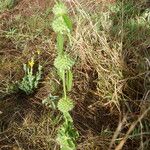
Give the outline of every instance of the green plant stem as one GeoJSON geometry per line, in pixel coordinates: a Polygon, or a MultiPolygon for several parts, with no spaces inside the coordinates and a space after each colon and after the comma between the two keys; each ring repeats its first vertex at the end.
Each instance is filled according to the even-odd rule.
{"type": "Polygon", "coordinates": [[[32,76],[33,70],[32,66],[30,69],[31,69],[30,72],[32,76]]]}
{"type": "Polygon", "coordinates": [[[65,100],[67,98],[66,87],[65,75],[65,71],[63,71],[63,84],[64,96],[65,100]]]}
{"type": "Polygon", "coordinates": [[[60,33],[58,33],[57,38],[57,51],[58,55],[63,55],[64,53],[63,49],[64,47],[64,38],[62,34],[60,33]]]}

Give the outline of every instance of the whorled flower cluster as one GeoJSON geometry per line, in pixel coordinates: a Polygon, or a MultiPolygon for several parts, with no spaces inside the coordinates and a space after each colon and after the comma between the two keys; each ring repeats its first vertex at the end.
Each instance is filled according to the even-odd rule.
{"type": "Polygon", "coordinates": [[[53,8],[53,11],[54,15],[58,17],[59,16],[61,16],[67,14],[67,10],[66,6],[62,3],[58,3],[58,1],[53,8]]]}
{"type": "Polygon", "coordinates": [[[54,62],[54,66],[61,72],[66,70],[70,70],[74,64],[74,61],[66,54],[62,55],[61,55],[56,58],[54,62]]]}
{"type": "Polygon", "coordinates": [[[67,15],[67,10],[66,6],[62,3],[58,3],[54,6],[53,10],[54,16],[55,14],[55,19],[53,20],[52,25],[53,30],[57,33],[64,34],[66,34],[70,32],[70,30],[67,25],[65,19],[64,20],[66,13],[67,15]]]}
{"type": "Polygon", "coordinates": [[[66,113],[72,110],[74,106],[73,102],[70,98],[66,97],[68,98],[63,98],[59,100],[58,104],[58,108],[61,112],[66,113]]]}

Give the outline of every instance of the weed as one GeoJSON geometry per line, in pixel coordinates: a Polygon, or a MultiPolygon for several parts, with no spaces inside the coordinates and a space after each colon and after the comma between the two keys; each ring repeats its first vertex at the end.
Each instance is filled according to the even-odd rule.
{"type": "MultiPolygon", "coordinates": [[[[57,140],[59,143],[61,147],[61,150],[75,150],[76,148],[76,138],[79,136],[77,131],[75,130],[73,125],[73,121],[69,113],[67,112],[68,113],[64,114],[64,119],[65,121],[60,128],[57,135],[57,140]]],[[[70,107],[67,108],[69,108],[69,111],[70,109],[72,106],[72,105],[71,103],[70,107]]],[[[69,106],[68,104],[67,104],[68,107],[69,106]]],[[[66,102],[66,99],[65,100],[66,102]]]]}
{"type": "Polygon", "coordinates": [[[38,70],[35,75],[33,74],[34,58],[32,57],[30,61],[29,60],[28,65],[26,64],[25,63],[23,68],[24,68],[25,75],[22,80],[20,84],[19,82],[19,89],[20,89],[26,93],[26,94],[30,94],[34,92],[33,91],[37,88],[39,81],[41,78],[42,71],[42,67],[39,63],[38,70]]]}
{"type": "Polygon", "coordinates": [[[57,141],[59,142],[61,149],[62,150],[75,150],[76,148],[76,140],[78,136],[78,132],[74,129],[72,117],[70,116],[69,111],[70,111],[74,108],[74,104],[72,100],[67,95],[67,91],[70,91],[72,87],[72,85],[73,75],[71,70],[74,64],[74,62],[64,50],[64,37],[65,35],[69,37],[72,29],[72,24],[70,19],[67,15],[67,10],[64,4],[60,2],[57,2],[53,9],[53,12],[55,16],[55,18],[52,24],[53,31],[54,30],[57,34],[57,53],[59,55],[55,58],[54,65],[56,68],[58,72],[58,74],[63,83],[63,98],[61,98],[58,102],[58,108],[63,114],[64,119],[64,123],[61,126],[58,131],[57,137],[57,141]]]}
{"type": "Polygon", "coordinates": [[[48,97],[43,100],[42,103],[50,108],[55,109],[57,108],[57,101],[59,97],[58,96],[54,96],[50,94],[49,93],[48,97]]]}
{"type": "Polygon", "coordinates": [[[15,2],[15,0],[0,0],[0,12],[2,12],[6,9],[10,9],[14,6],[15,2]]]}

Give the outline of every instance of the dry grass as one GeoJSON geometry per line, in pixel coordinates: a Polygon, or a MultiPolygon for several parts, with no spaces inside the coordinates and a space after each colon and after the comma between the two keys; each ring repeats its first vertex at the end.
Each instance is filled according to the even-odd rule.
{"type": "MultiPolygon", "coordinates": [[[[148,150],[150,145],[150,119],[149,105],[150,97],[149,93],[150,87],[149,71],[150,63],[149,43],[150,37],[150,25],[148,21],[143,20],[144,12],[149,5],[146,1],[139,1],[131,0],[124,1],[118,0],[118,2],[102,0],[87,1],[83,0],[81,1],[74,0],[70,1],[65,1],[70,11],[74,24],[74,29],[71,40],[73,46],[66,45],[67,51],[77,60],[73,70],[74,74],[74,84],[73,89],[70,95],[76,103],[76,106],[72,112],[74,123],[80,134],[78,145],[78,150],[112,150],[148,150]]],[[[55,95],[61,95],[61,85],[57,78],[53,63],[55,56],[55,36],[50,26],[52,18],[51,11],[53,4],[52,2],[30,1],[23,0],[16,5],[13,9],[5,11],[0,16],[2,20],[0,23],[0,120],[0,148],[4,150],[8,149],[13,150],[57,150],[59,147],[55,140],[57,129],[61,121],[60,114],[55,110],[51,110],[42,105],[41,101],[51,93],[55,95]],[[23,76],[22,64],[27,62],[30,57],[37,54],[35,53],[39,48],[41,52],[40,57],[36,57],[36,62],[40,62],[43,66],[43,76],[38,89],[31,95],[27,96],[14,90],[13,84],[17,81],[21,80],[23,76]]]]}

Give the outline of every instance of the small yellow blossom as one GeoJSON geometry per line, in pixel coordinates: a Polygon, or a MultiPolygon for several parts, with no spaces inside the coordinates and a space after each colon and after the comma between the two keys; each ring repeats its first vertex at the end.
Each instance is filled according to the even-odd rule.
{"type": "Polygon", "coordinates": [[[40,55],[41,51],[39,50],[37,50],[37,54],[40,55]]]}
{"type": "Polygon", "coordinates": [[[32,69],[34,65],[34,60],[33,56],[29,62],[28,60],[28,64],[32,69]]]}

